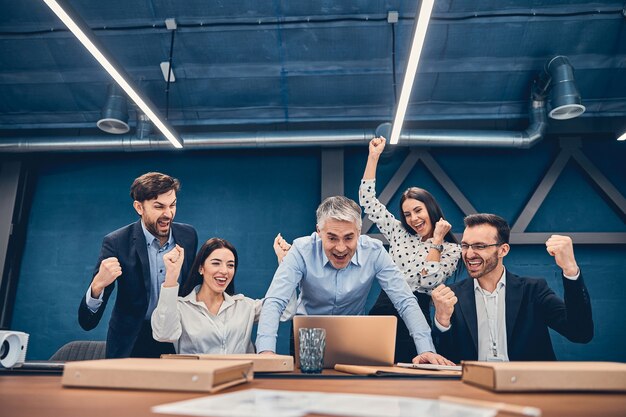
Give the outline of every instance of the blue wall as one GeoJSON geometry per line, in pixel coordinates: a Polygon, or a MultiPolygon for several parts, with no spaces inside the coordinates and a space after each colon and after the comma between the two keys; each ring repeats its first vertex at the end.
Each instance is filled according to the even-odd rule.
{"type": "MultiPolygon", "coordinates": [[[[289,240],[313,232],[315,224],[314,212],[320,197],[320,152],[318,148],[284,150],[212,151],[193,153],[55,155],[41,160],[35,195],[31,211],[13,319],[11,328],[31,333],[27,359],[46,359],[67,341],[83,339],[105,340],[109,310],[96,330],[85,332],[78,326],[76,315],[79,302],[89,285],[103,235],[136,219],[128,192],[131,181],[142,173],[153,170],[165,172],[180,179],[182,183],[176,220],[192,224],[197,228],[201,240],[220,235],[234,243],[240,253],[240,267],[236,276],[237,290],[257,299],[264,295],[276,266],[271,243],[279,230],[289,240]]],[[[433,149],[429,151],[478,211],[496,212],[513,224],[560,149],[556,141],[547,139],[528,150],[466,149],[433,149]]],[[[558,358],[566,360],[626,360],[626,329],[624,325],[626,292],[626,244],[618,245],[576,245],[575,252],[593,300],[596,336],[589,345],[572,345],[556,333],[553,338],[558,358]]],[[[575,162],[570,161],[527,231],[626,232],[624,220],[604,198],[575,162]]],[[[506,259],[507,268],[518,274],[545,277],[558,294],[562,294],[558,269],[542,245],[515,245],[506,259]]],[[[625,148],[613,140],[584,140],[582,150],[622,194],[626,196],[625,148]]],[[[418,163],[401,188],[417,185],[430,190],[440,202],[455,232],[462,232],[462,213],[424,166],[418,163]]],[[[359,147],[345,149],[345,194],[355,200],[368,149],[359,147]]],[[[398,148],[379,168],[379,193],[403,160],[407,149],[398,148]]],[[[280,331],[279,352],[288,353],[288,328],[284,324],[280,331]]],[[[395,196],[389,206],[395,213],[399,196],[395,196]]],[[[378,293],[376,287],[369,296],[370,306],[378,293]]]]}

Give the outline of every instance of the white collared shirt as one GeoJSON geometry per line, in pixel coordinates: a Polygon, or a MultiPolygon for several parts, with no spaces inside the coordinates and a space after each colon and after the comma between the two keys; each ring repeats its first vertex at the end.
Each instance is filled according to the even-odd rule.
{"type": "MultiPolygon", "coordinates": [[[[478,361],[490,360],[509,361],[508,354],[508,343],[506,333],[506,270],[505,268],[493,294],[481,289],[476,279],[473,280],[476,310],[477,314],[478,340],[478,361]],[[492,350],[493,338],[496,342],[496,349],[498,356],[494,359],[492,350]],[[490,322],[487,317],[487,312],[489,312],[489,317],[492,317],[491,324],[494,327],[489,327],[490,322]],[[486,299],[489,310],[485,309],[485,301],[486,299]],[[492,315],[494,311],[498,312],[496,316],[492,315]]],[[[451,330],[451,324],[447,327],[442,326],[435,317],[434,323],[440,332],[445,332],[451,330]]],[[[577,280],[581,274],[579,270],[576,275],[572,276],[563,275],[566,279],[573,280],[577,280]]]]}
{"type": "Polygon", "coordinates": [[[217,314],[213,315],[203,302],[197,300],[198,285],[191,293],[184,297],[178,297],[179,285],[171,287],[162,287],[157,306],[152,315],[151,322],[154,339],[163,342],[172,342],[178,354],[198,354],[202,353],[223,354],[231,354],[254,353],[251,337],[254,322],[258,320],[263,300],[254,300],[239,294],[231,296],[224,292],[224,300],[217,314]]]}
{"type": "Polygon", "coordinates": [[[478,361],[509,361],[506,328],[506,269],[503,267],[503,273],[493,292],[489,292],[480,287],[477,279],[473,279],[476,310],[477,315],[478,357],[478,361]]]}

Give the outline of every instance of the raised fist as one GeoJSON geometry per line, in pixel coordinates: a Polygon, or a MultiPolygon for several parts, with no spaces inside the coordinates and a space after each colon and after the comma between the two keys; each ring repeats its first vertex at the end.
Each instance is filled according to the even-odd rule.
{"type": "Polygon", "coordinates": [[[382,153],[385,147],[386,139],[383,137],[378,137],[372,139],[369,144],[369,155],[378,158],[382,153]]]}
{"type": "Polygon", "coordinates": [[[451,226],[449,222],[442,218],[440,218],[435,224],[434,230],[433,233],[433,239],[443,241],[444,238],[447,233],[451,230],[451,226]]]}
{"type": "Polygon", "coordinates": [[[122,275],[122,269],[117,257],[111,257],[103,260],[100,265],[98,272],[94,277],[91,286],[91,294],[93,298],[98,298],[104,289],[114,282],[118,277],[122,275]]]}
{"type": "Polygon", "coordinates": [[[572,239],[568,236],[558,235],[552,235],[546,242],[546,248],[548,253],[555,258],[556,264],[562,269],[564,274],[568,276],[574,276],[578,274],[579,269],[574,256],[573,245],[572,239]]]}
{"type": "Polygon", "coordinates": [[[458,300],[454,292],[448,287],[442,284],[433,290],[431,295],[433,303],[435,307],[435,317],[437,321],[441,326],[446,327],[450,326],[450,318],[454,311],[454,306],[458,301],[458,300]]]}
{"type": "Polygon", "coordinates": [[[184,260],[184,249],[177,244],[174,249],[170,251],[163,256],[166,272],[166,281],[170,282],[174,281],[177,282],[184,260]]]}
{"type": "Polygon", "coordinates": [[[279,263],[281,263],[283,258],[288,252],[291,247],[291,245],[282,237],[280,233],[276,237],[274,241],[273,247],[279,263]]]}

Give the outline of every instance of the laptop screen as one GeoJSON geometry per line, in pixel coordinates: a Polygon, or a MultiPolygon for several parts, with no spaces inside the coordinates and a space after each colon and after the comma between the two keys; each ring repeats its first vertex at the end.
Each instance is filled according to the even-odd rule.
{"type": "Polygon", "coordinates": [[[393,316],[294,316],[293,322],[296,359],[296,366],[299,367],[299,328],[322,328],[326,330],[326,344],[324,358],[324,368],[334,368],[335,364],[366,365],[393,365],[394,358],[397,318],[393,316]]]}

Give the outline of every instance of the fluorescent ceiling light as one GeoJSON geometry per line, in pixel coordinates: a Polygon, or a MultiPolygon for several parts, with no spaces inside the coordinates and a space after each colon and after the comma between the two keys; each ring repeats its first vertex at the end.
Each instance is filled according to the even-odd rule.
{"type": "Polygon", "coordinates": [[[418,18],[415,25],[414,34],[402,88],[391,133],[390,144],[397,144],[398,142],[415,77],[416,72],[431,14],[434,3],[434,0],[422,0],[418,18]]]}
{"type": "Polygon", "coordinates": [[[131,79],[117,63],[110,57],[105,56],[104,49],[98,42],[96,38],[88,27],[71,7],[61,0],[43,0],[61,20],[119,85],[144,113],[149,117],[152,122],[174,146],[179,149],[183,147],[182,141],[174,130],[159,116],[158,111],[150,101],[139,94],[132,83],[131,79]]]}
{"type": "Polygon", "coordinates": [[[626,131],[620,135],[617,139],[619,141],[626,141],[626,131]]]}

